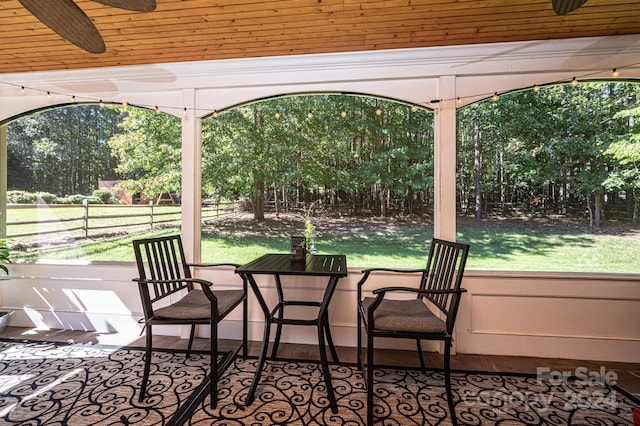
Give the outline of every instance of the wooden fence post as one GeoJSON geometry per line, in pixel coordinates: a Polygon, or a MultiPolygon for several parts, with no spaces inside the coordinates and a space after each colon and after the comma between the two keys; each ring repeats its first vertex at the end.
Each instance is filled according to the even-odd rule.
{"type": "Polygon", "coordinates": [[[87,199],[86,198],[82,200],[83,212],[83,222],[84,234],[85,238],[88,238],[89,228],[89,213],[88,208],[89,204],[87,199]]]}
{"type": "Polygon", "coordinates": [[[154,226],[154,214],[153,201],[149,201],[150,213],[150,229],[153,230],[154,226]]]}

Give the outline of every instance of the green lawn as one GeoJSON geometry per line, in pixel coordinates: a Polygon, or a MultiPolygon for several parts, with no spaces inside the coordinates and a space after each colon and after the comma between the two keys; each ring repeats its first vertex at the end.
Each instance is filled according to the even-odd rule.
{"type": "MultiPolygon", "coordinates": [[[[632,234],[624,236],[600,233],[497,228],[491,229],[479,229],[467,226],[459,229],[458,240],[472,245],[467,268],[480,270],[543,271],[613,273],[640,273],[640,239],[632,234]]],[[[354,267],[382,266],[395,267],[423,267],[433,232],[431,225],[412,222],[388,222],[378,219],[371,221],[338,221],[326,219],[317,225],[316,245],[320,253],[338,253],[348,255],[348,265],[354,267]]],[[[215,261],[244,263],[266,252],[288,252],[289,235],[301,232],[303,228],[297,222],[274,218],[266,225],[249,225],[248,221],[235,222],[228,218],[223,225],[206,226],[202,241],[202,261],[215,261]]],[[[61,249],[38,246],[32,248],[27,258],[120,261],[134,260],[131,245],[132,240],[143,236],[169,234],[179,232],[173,228],[101,239],[77,239],[76,243],[61,249]]]]}
{"type": "MultiPolygon", "coordinates": [[[[544,271],[610,273],[640,273],[640,240],[608,235],[561,234],[542,231],[486,231],[469,229],[458,232],[458,241],[471,244],[467,268],[481,270],[544,271]]],[[[432,230],[418,230],[388,233],[380,232],[374,234],[342,236],[323,236],[317,240],[316,245],[320,253],[332,253],[347,254],[349,266],[367,267],[372,266],[407,267],[424,267],[429,243],[433,235],[432,230]]],[[[221,258],[227,261],[243,263],[267,252],[287,252],[289,242],[281,238],[259,237],[239,237],[219,236],[202,240],[203,259],[210,261],[221,258]]]]}
{"type": "Polygon", "coordinates": [[[583,272],[604,273],[640,273],[640,239],[613,235],[577,233],[566,233],[543,231],[487,231],[467,229],[458,233],[458,240],[470,243],[472,248],[468,264],[469,269],[496,270],[539,271],[583,272]]]}

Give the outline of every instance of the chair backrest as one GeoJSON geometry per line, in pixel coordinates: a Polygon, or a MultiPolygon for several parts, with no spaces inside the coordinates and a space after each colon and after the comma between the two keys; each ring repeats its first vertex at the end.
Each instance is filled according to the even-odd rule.
{"type": "MultiPolygon", "coordinates": [[[[442,240],[434,238],[431,243],[428,259],[425,272],[422,277],[420,288],[431,290],[460,290],[469,249],[469,245],[442,240]]],[[[460,300],[460,293],[437,293],[435,294],[429,294],[426,298],[446,315],[446,319],[448,331],[452,331],[460,300]]]]}
{"type": "Polygon", "coordinates": [[[180,235],[134,240],[133,245],[139,275],[138,280],[148,280],[148,283],[138,283],[142,300],[144,312],[147,319],[153,316],[153,304],[161,299],[185,289],[192,290],[193,284],[178,280],[185,278],[191,278],[191,273],[185,257],[180,235]],[[162,283],[157,283],[152,281],[170,281],[162,283]]]}

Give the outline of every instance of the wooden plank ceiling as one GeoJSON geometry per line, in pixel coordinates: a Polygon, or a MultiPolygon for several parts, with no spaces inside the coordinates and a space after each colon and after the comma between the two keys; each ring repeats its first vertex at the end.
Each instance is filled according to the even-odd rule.
{"type": "Polygon", "coordinates": [[[101,54],[90,54],[61,38],[34,17],[16,0],[0,0],[0,73],[221,59],[423,47],[483,43],[630,34],[640,33],[640,0],[590,0],[581,8],[565,16],[556,15],[549,0],[278,0],[157,0],[157,9],[152,12],[133,12],[106,6],[90,0],[75,0],[76,4],[91,18],[103,37],[107,51],[101,54]]]}

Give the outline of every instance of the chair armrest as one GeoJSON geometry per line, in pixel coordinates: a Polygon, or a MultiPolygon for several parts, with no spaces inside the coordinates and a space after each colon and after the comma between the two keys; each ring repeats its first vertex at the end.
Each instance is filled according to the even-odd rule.
{"type": "Polygon", "coordinates": [[[200,284],[207,298],[217,305],[217,298],[210,289],[214,284],[209,281],[205,280],[196,278],[184,278],[165,280],[150,279],[146,279],[135,278],[133,281],[143,285],[154,284],[169,284],[181,282],[186,283],[191,283],[200,284]]]}
{"type": "Polygon", "coordinates": [[[363,273],[367,273],[383,271],[386,272],[404,273],[408,273],[425,272],[425,268],[381,268],[377,267],[379,268],[366,268],[361,271],[363,273]]]}
{"type": "Polygon", "coordinates": [[[404,273],[416,273],[418,272],[423,273],[427,270],[423,268],[381,268],[366,268],[362,270],[363,276],[357,284],[357,297],[358,301],[362,301],[362,288],[372,272],[390,272],[403,274],[404,273]]]}
{"type": "Polygon", "coordinates": [[[187,263],[188,266],[193,267],[210,267],[229,266],[237,267],[241,266],[241,264],[233,263],[187,263]]]}
{"type": "Polygon", "coordinates": [[[422,273],[426,271],[424,268],[366,268],[362,270],[363,276],[360,280],[357,285],[359,290],[364,284],[369,277],[372,272],[382,272],[405,273],[415,273],[420,272],[422,273]]]}
{"type": "MultiPolygon", "coordinates": [[[[237,268],[243,265],[242,264],[227,262],[223,262],[225,263],[188,263],[186,264],[190,267],[199,267],[206,268],[211,267],[230,266],[236,268],[237,268]]],[[[242,276],[243,284],[243,289],[246,294],[247,288],[247,280],[245,276],[242,276]]],[[[211,286],[211,283],[207,284],[207,285],[211,286]]]]}
{"type": "Polygon", "coordinates": [[[179,282],[183,282],[187,283],[188,282],[201,284],[209,287],[214,284],[209,281],[196,278],[182,278],[165,280],[151,279],[144,279],[136,278],[132,280],[141,284],[167,284],[179,282]]]}
{"type": "Polygon", "coordinates": [[[407,287],[385,287],[373,290],[373,295],[383,294],[389,292],[408,292],[424,294],[445,294],[462,293],[468,291],[464,288],[456,289],[449,289],[435,290],[423,289],[407,287]]]}

